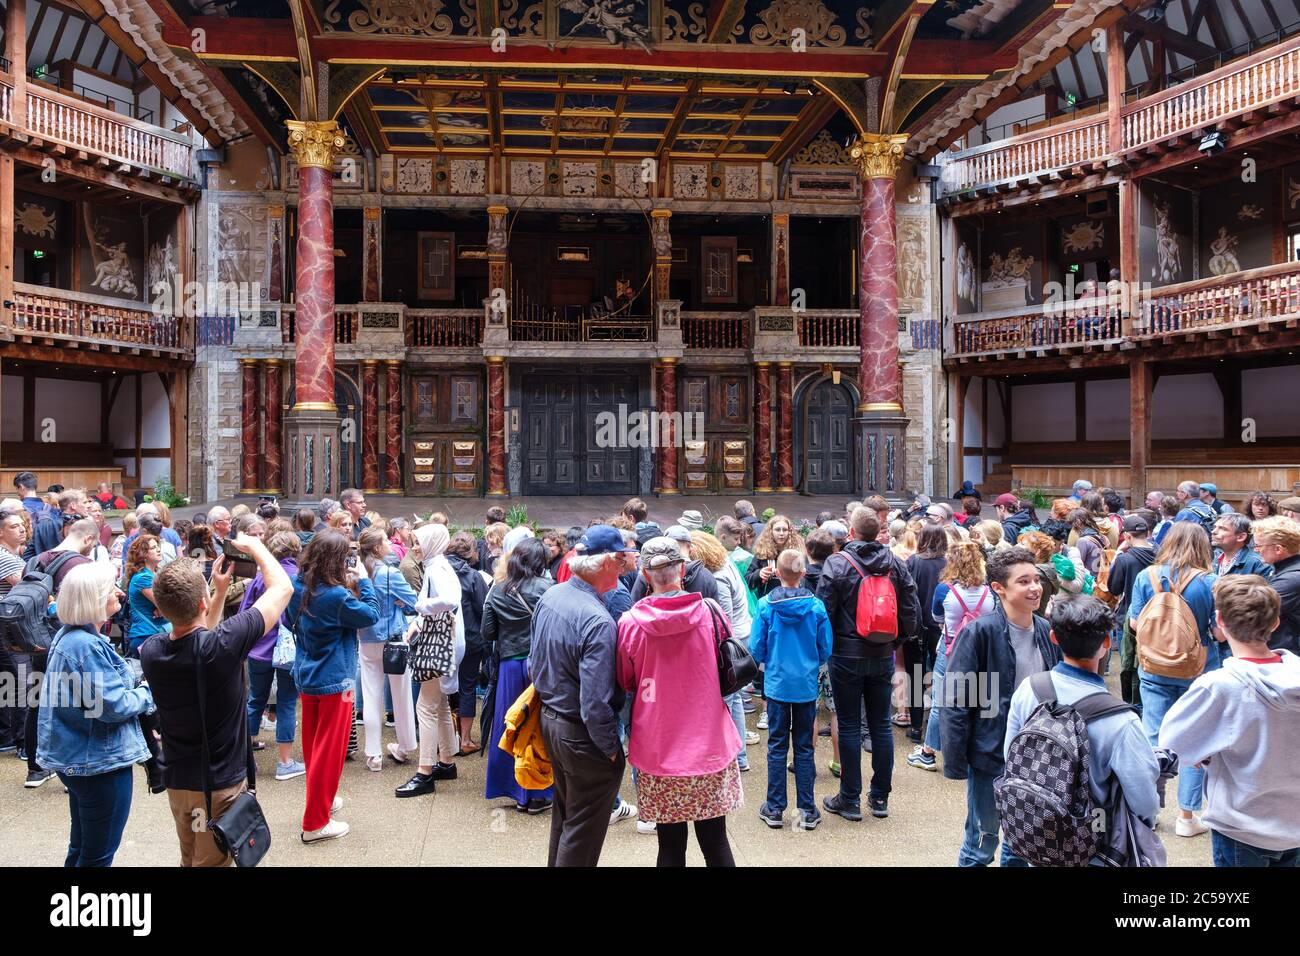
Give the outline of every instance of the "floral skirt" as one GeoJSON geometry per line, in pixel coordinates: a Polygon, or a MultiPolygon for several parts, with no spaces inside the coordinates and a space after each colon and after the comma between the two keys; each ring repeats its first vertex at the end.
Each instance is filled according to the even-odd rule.
{"type": "Polygon", "coordinates": [[[725,769],[711,774],[680,777],[658,776],[641,771],[637,775],[638,818],[645,821],[667,824],[710,819],[724,815],[742,806],[743,797],[738,764],[733,760],[725,769]]]}

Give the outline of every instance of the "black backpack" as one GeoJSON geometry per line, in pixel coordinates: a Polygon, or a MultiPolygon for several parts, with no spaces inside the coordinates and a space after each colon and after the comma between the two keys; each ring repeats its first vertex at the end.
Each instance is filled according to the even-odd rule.
{"type": "Polygon", "coordinates": [[[994,782],[995,801],[1008,849],[1035,866],[1086,867],[1106,842],[1107,821],[1104,809],[1096,806],[1090,786],[1090,743],[1085,725],[1099,718],[1134,709],[1105,690],[1088,696],[1068,706],[1057,702],[1050,672],[1041,672],[1030,677],[1031,688],[1040,702],[1012,741],[1007,752],[1004,774],[994,782]]]}
{"type": "Polygon", "coordinates": [[[38,556],[33,558],[25,565],[23,577],[0,601],[0,629],[7,644],[18,647],[24,653],[43,653],[48,651],[51,640],[58,627],[57,622],[48,613],[49,601],[55,590],[54,583],[56,572],[77,553],[68,550],[54,557],[47,568],[41,567],[38,556]]]}

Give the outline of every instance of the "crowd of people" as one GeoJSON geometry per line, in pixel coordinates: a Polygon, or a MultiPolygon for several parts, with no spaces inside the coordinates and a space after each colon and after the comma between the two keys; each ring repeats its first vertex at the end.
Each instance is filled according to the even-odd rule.
{"type": "MultiPolygon", "coordinates": [[[[492,506],[481,530],[453,530],[446,515],[383,519],[356,489],[287,515],[271,499],[176,519],[162,503],[139,504],[113,533],[102,512],[125,504],[107,489],[36,494],[36,475],[19,474],[16,497],[0,501],[0,617],[8,621],[27,593],[49,592],[46,647],[6,637],[0,664],[24,688],[40,685],[39,701],[20,697],[0,708],[0,747],[25,757],[32,789],[56,776],[68,791],[71,821],[67,865],[111,865],[131,808],[134,764],[144,764],[150,791],[169,795],[183,866],[230,864],[196,814],[218,818],[258,782],[253,754],[274,739],[276,782],[306,776],[301,838],[307,845],[346,836],[339,785],[348,759],[379,773],[387,762],[411,767],[395,798],[418,798],[457,778],[457,759],[486,752],[486,800],[510,800],[521,814],[550,814],[549,865],[596,865],[609,828],[627,820],[657,839],[659,866],[684,866],[690,828],[708,865],[734,866],[725,818],[742,805],[742,780],[765,731],[767,780],[756,811],[767,827],[815,830],[829,813],[850,824],[890,815],[897,727],[913,745],[901,765],[966,782],[967,818],[957,864],[1015,866],[1038,862],[1007,812],[1025,789],[1018,777],[1034,727],[1072,707],[1086,717],[1092,802],[1112,813],[1119,797],[1136,828],[1154,829],[1166,779],[1178,774],[1176,837],[1210,835],[1215,865],[1300,865],[1300,773],[1285,755],[1300,726],[1300,499],[1255,494],[1236,512],[1208,485],[1189,481],[1129,509],[1120,493],[1082,481],[1047,509],[1007,492],[993,501],[994,518],[968,482],[948,502],[920,495],[902,509],[875,495],[805,523],[740,502],[712,522],[689,508],[661,524],[638,497],[586,526],[538,533],[492,506]],[[418,683],[392,650],[424,632],[445,635],[453,661],[418,683]],[[520,703],[536,708],[535,752],[547,755],[546,773],[526,773],[498,742],[523,735],[520,703]],[[731,639],[758,665],[753,683],[724,694],[718,645],[731,639]],[[817,736],[829,736],[835,792],[815,800],[817,736]],[[628,763],[637,803],[619,796],[628,763]],[[1105,676],[1117,666],[1120,698],[1108,694],[1105,676]],[[66,691],[94,686],[93,703],[66,691]]],[[[1100,864],[1109,852],[1090,845],[1082,860],[1100,864]]]]}

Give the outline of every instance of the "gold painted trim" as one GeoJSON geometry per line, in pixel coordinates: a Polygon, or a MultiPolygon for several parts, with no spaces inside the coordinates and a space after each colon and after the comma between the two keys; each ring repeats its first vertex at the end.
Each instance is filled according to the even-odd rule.
{"type": "Polygon", "coordinates": [[[765,486],[763,487],[756,487],[753,489],[753,493],[774,493],[775,490],[769,486],[765,486]]]}
{"type": "MultiPolygon", "coordinates": [[[[720,68],[705,75],[706,81],[708,77],[721,77],[737,75],[775,77],[790,75],[809,78],[830,77],[863,80],[873,75],[862,70],[850,71],[834,71],[810,69],[778,74],[772,70],[720,68]]],[[[608,62],[566,62],[556,67],[568,72],[588,69],[606,71],[616,70],[622,72],[636,70],[656,74],[680,74],[699,75],[702,71],[696,66],[657,65],[651,68],[628,64],[612,64],[608,62]]],[[[462,60],[400,59],[391,61],[387,66],[413,66],[500,70],[503,63],[498,59],[462,60]]],[[[346,65],[362,65],[373,64],[373,57],[329,58],[328,63],[346,65]]],[[[197,54],[198,58],[230,60],[229,55],[197,54]]],[[[297,63],[296,58],[275,57],[265,56],[258,60],[278,60],[297,63]]],[[[722,87],[730,92],[734,88],[722,87]]],[[[545,65],[537,64],[539,70],[545,65]]],[[[830,58],[835,55],[815,58],[830,58]]]]}
{"type": "Polygon", "coordinates": [[[777,493],[794,493],[796,489],[792,486],[784,486],[777,489],[777,493]]]}
{"type": "Polygon", "coordinates": [[[361,359],[359,364],[363,366],[376,366],[380,364],[380,360],[374,359],[361,359]]]}
{"type": "Polygon", "coordinates": [[[361,488],[363,494],[379,494],[381,489],[377,488],[361,488]]]}
{"type": "Polygon", "coordinates": [[[674,357],[662,357],[659,362],[663,365],[675,365],[679,360],[678,358],[674,357]]]}
{"type": "Polygon", "coordinates": [[[277,488],[271,489],[264,489],[259,493],[266,495],[275,495],[280,496],[284,494],[283,489],[277,488]]]}
{"type": "Polygon", "coordinates": [[[345,145],[345,139],[335,120],[313,121],[286,120],[285,124],[288,129],[288,145],[299,168],[314,167],[332,170],[335,157],[345,145]]]}
{"type": "Polygon", "coordinates": [[[508,206],[504,205],[491,205],[486,208],[486,212],[490,215],[507,215],[510,210],[508,206]]]}
{"type": "Polygon", "coordinates": [[[240,495],[256,495],[260,493],[260,490],[255,488],[251,489],[245,488],[241,488],[238,493],[240,495]]]}
{"type": "Polygon", "coordinates": [[[676,489],[660,489],[659,494],[663,496],[677,495],[681,494],[680,490],[676,489]]]}
{"type": "Polygon", "coordinates": [[[756,367],[765,368],[770,367],[773,363],[769,360],[762,361],[756,361],[755,364],[756,367]]]}
{"type": "Polygon", "coordinates": [[[262,360],[265,364],[270,365],[280,365],[284,364],[284,360],[280,358],[273,357],[271,358],[267,358],[262,360]]]}
{"type": "Polygon", "coordinates": [[[403,360],[399,359],[387,359],[383,360],[384,364],[399,367],[403,364],[403,360]]]}
{"type": "Polygon", "coordinates": [[[336,403],[332,402],[300,402],[291,407],[291,412],[308,412],[312,411],[333,412],[337,413],[338,409],[336,403]]]}
{"type": "Polygon", "coordinates": [[[505,356],[486,356],[485,359],[489,364],[504,364],[505,360],[505,356]]]}
{"type": "Polygon", "coordinates": [[[652,209],[650,213],[651,217],[656,219],[665,218],[671,218],[672,214],[673,214],[671,209],[652,209]]]}
{"type": "Polygon", "coordinates": [[[890,402],[878,402],[876,403],[863,403],[858,406],[858,411],[867,412],[880,412],[884,411],[895,412],[903,412],[901,404],[890,402]]]}
{"type": "Polygon", "coordinates": [[[377,68],[375,72],[357,85],[339,105],[330,118],[337,120],[350,101],[354,98],[372,82],[387,71],[387,66],[377,68]]]}
{"type": "Polygon", "coordinates": [[[779,368],[792,368],[795,362],[791,361],[778,361],[777,364],[779,368]]]}
{"type": "Polygon", "coordinates": [[[508,491],[498,491],[490,490],[486,492],[486,496],[491,497],[508,497],[509,493],[508,491]]]}

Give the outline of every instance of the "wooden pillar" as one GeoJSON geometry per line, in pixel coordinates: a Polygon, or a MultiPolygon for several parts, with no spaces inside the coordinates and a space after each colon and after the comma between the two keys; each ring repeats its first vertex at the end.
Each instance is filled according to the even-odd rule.
{"type": "Polygon", "coordinates": [[[13,86],[11,106],[11,118],[13,127],[20,130],[26,128],[27,103],[26,99],[27,49],[27,0],[7,0],[5,19],[4,55],[9,60],[13,86]]]}
{"type": "Polygon", "coordinates": [[[670,224],[672,211],[668,209],[652,209],[651,214],[652,241],[654,260],[654,303],[662,302],[670,299],[670,286],[672,251],[670,224]]]}
{"type": "Polygon", "coordinates": [[[178,494],[185,494],[188,487],[188,391],[189,371],[182,367],[173,372],[162,375],[163,381],[168,388],[170,439],[171,443],[170,466],[172,484],[178,494]]]}
{"type": "Polygon", "coordinates": [[[955,439],[950,435],[950,448],[955,440],[955,463],[950,461],[950,476],[954,488],[959,488],[964,481],[964,468],[965,446],[964,432],[965,418],[965,406],[970,380],[969,376],[957,375],[955,385],[955,408],[952,415],[952,426],[955,431],[955,439]]]}
{"type": "Polygon", "coordinates": [[[0,307],[0,325],[11,326],[14,322],[14,266],[15,254],[14,237],[15,223],[14,200],[14,159],[10,153],[0,153],[0,307]]]}
{"type": "Polygon", "coordinates": [[[981,430],[980,441],[981,463],[981,484],[985,480],[988,470],[988,434],[989,430],[988,399],[988,377],[981,377],[981,430]]]}
{"type": "Polygon", "coordinates": [[[1076,422],[1075,435],[1075,442],[1081,444],[1087,442],[1086,411],[1086,382],[1082,379],[1077,379],[1075,383],[1075,418],[1076,422]]]}
{"type": "Polygon", "coordinates": [[[1151,364],[1136,356],[1129,361],[1130,379],[1131,429],[1130,434],[1130,463],[1131,471],[1129,500],[1133,507],[1144,500],[1146,494],[1147,470],[1151,454],[1151,404],[1154,378],[1151,364]]]}
{"type": "Polygon", "coordinates": [[[143,410],[142,406],[143,394],[143,372],[135,374],[134,444],[134,458],[135,478],[137,487],[144,487],[142,474],[143,448],[143,410]]]}
{"type": "Polygon", "coordinates": [[[1132,335],[1134,320],[1141,315],[1142,301],[1135,291],[1140,287],[1139,236],[1138,224],[1139,208],[1139,186],[1137,181],[1123,178],[1118,185],[1120,264],[1121,281],[1123,285],[1121,324],[1121,334],[1127,336],[1132,335]]]}
{"type": "Polygon", "coordinates": [[[1107,60],[1108,133],[1109,151],[1112,155],[1119,155],[1123,149],[1123,128],[1122,124],[1123,96],[1126,85],[1126,68],[1124,52],[1124,30],[1121,24],[1117,22],[1110,25],[1106,30],[1107,60]]]}
{"type": "MultiPolygon", "coordinates": [[[[14,317],[12,302],[14,297],[14,163],[11,153],[0,154],[0,307],[0,324],[12,326],[14,317]]],[[[26,104],[25,88],[26,70],[26,0],[8,0],[5,13],[4,36],[4,54],[11,64],[10,70],[13,81],[11,108],[12,125],[17,129],[25,128],[26,104]]]]}

